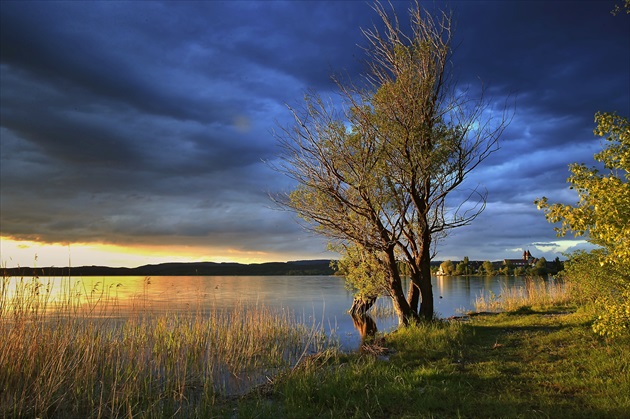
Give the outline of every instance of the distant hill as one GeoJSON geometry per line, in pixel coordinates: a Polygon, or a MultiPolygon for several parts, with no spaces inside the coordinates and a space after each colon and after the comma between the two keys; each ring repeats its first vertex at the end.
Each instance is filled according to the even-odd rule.
{"type": "Polygon", "coordinates": [[[274,262],[255,264],[201,262],[189,263],[166,263],[151,265],[146,265],[134,268],[96,266],[64,267],[50,267],[34,268],[30,267],[10,268],[3,269],[4,275],[14,277],[51,276],[178,276],[219,276],[260,275],[264,276],[281,275],[331,275],[335,273],[330,266],[330,260],[303,260],[305,261],[274,262]]]}

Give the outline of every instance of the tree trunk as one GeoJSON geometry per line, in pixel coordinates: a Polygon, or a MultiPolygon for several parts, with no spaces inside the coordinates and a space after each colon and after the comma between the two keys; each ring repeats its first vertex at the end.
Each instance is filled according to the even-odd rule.
{"type": "Polygon", "coordinates": [[[407,300],[411,310],[417,313],[420,299],[420,290],[418,286],[413,282],[415,281],[410,281],[409,286],[408,294],[407,296],[407,300]]]}
{"type": "Polygon", "coordinates": [[[430,274],[430,270],[427,278],[424,274],[420,281],[420,292],[422,296],[422,300],[420,305],[419,316],[427,320],[432,320],[434,315],[434,303],[432,286],[430,274]]]}
{"type": "Polygon", "coordinates": [[[417,313],[411,309],[405,297],[402,287],[402,283],[398,269],[393,246],[385,251],[388,258],[388,264],[390,276],[389,281],[389,290],[393,303],[394,307],[399,319],[399,325],[406,326],[412,321],[419,319],[417,313]]]}
{"type": "Polygon", "coordinates": [[[349,312],[353,317],[358,316],[362,316],[366,315],[367,311],[374,305],[377,299],[377,296],[359,297],[355,296],[352,306],[349,311],[349,312]]]}
{"type": "Polygon", "coordinates": [[[421,248],[421,257],[419,265],[420,273],[417,283],[420,289],[421,299],[422,299],[419,312],[419,316],[427,320],[432,320],[434,315],[434,302],[431,276],[430,261],[431,263],[430,248],[431,239],[430,236],[425,238],[425,240],[421,248]]]}

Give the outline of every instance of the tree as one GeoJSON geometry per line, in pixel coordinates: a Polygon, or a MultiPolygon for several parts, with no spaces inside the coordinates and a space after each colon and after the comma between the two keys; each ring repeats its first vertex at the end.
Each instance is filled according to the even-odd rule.
{"type": "Polygon", "coordinates": [[[459,262],[456,267],[455,274],[458,275],[466,275],[467,273],[467,266],[463,263],[465,262],[459,262]]]}
{"type": "Polygon", "coordinates": [[[514,276],[522,276],[526,274],[526,272],[525,268],[521,267],[516,267],[513,272],[514,276]]]}
{"type": "Polygon", "coordinates": [[[491,261],[484,261],[481,267],[480,268],[480,272],[481,274],[490,275],[495,275],[494,266],[491,261]]]}
{"type": "Polygon", "coordinates": [[[562,261],[560,261],[559,257],[556,257],[554,260],[553,274],[556,274],[562,271],[564,267],[563,265],[564,265],[562,261]]]}
{"type": "Polygon", "coordinates": [[[570,205],[558,203],[550,205],[546,197],[535,201],[539,209],[544,210],[547,220],[552,223],[561,223],[560,227],[554,228],[560,237],[565,236],[567,232],[573,232],[575,236],[587,236],[590,242],[606,249],[606,253],[602,255],[602,263],[621,263],[627,266],[630,264],[630,124],[627,119],[611,113],[596,113],[595,118],[597,126],[594,132],[605,139],[602,151],[593,156],[596,161],[603,163],[604,168],[603,172],[594,167],[588,168],[583,164],[570,164],[570,170],[572,174],[568,179],[572,189],[576,190],[579,198],[577,203],[570,205]]]}
{"type": "Polygon", "coordinates": [[[513,274],[514,270],[514,269],[513,265],[509,262],[507,262],[498,270],[498,274],[501,275],[509,275],[513,274]]]}
{"type": "Polygon", "coordinates": [[[630,126],[628,119],[613,113],[596,113],[595,118],[597,125],[594,133],[605,140],[602,144],[602,151],[594,155],[595,160],[603,164],[603,171],[594,167],[588,168],[583,164],[570,164],[571,175],[568,179],[572,189],[577,190],[578,202],[573,205],[557,203],[550,206],[546,196],[534,202],[544,211],[548,222],[560,223],[560,227],[555,228],[558,235],[563,236],[570,231],[576,236],[586,236],[588,241],[601,247],[589,254],[576,253],[569,262],[566,270],[568,277],[574,281],[582,294],[591,296],[598,295],[595,305],[597,314],[594,330],[600,334],[613,336],[628,332],[630,328],[630,126]]]}
{"type": "Polygon", "coordinates": [[[380,261],[386,272],[387,288],[402,325],[420,316],[430,320],[433,316],[433,297],[430,262],[435,253],[435,243],[450,230],[471,223],[485,207],[485,193],[477,189],[461,194],[454,194],[470,173],[498,147],[498,139],[507,123],[505,115],[496,123],[486,112],[488,106],[482,96],[474,101],[456,89],[450,76],[451,40],[451,15],[442,12],[437,20],[417,5],[410,11],[411,32],[408,36],[400,29],[397,16],[388,14],[379,2],[374,7],[382,21],[384,30],[374,29],[362,31],[369,43],[367,50],[369,71],[361,86],[336,79],[342,105],[341,110],[314,94],[306,95],[304,109],[291,109],[295,124],[283,128],[277,137],[283,149],[283,164],[277,168],[299,184],[289,195],[276,199],[283,206],[298,213],[314,231],[328,237],[336,248],[358,247],[380,261]],[[408,294],[403,293],[399,261],[404,262],[411,278],[408,294]]]}
{"type": "Polygon", "coordinates": [[[614,15],[621,13],[625,8],[626,14],[630,14],[630,0],[623,0],[622,4],[616,4],[611,12],[614,15]]]}
{"type": "Polygon", "coordinates": [[[373,305],[378,297],[382,295],[388,295],[388,288],[387,284],[388,276],[388,271],[386,267],[385,262],[377,257],[375,252],[369,252],[355,244],[342,246],[344,247],[338,251],[344,256],[336,263],[337,271],[344,276],[347,288],[354,292],[355,297],[350,312],[353,316],[363,316],[373,305]]]}
{"type": "Polygon", "coordinates": [[[463,261],[462,261],[457,264],[455,274],[458,275],[467,275],[470,273],[469,270],[469,258],[466,256],[463,261]]]}
{"type": "Polygon", "coordinates": [[[441,271],[446,275],[452,275],[455,271],[455,267],[452,261],[450,260],[446,260],[440,264],[441,271]]]}
{"type": "Polygon", "coordinates": [[[542,256],[535,264],[535,265],[532,270],[534,275],[541,276],[543,276],[547,274],[547,263],[546,259],[542,256]]]}

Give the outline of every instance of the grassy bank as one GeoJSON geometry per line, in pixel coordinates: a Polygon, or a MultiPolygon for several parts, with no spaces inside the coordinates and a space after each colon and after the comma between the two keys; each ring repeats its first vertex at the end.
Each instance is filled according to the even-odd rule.
{"type": "Polygon", "coordinates": [[[589,316],[566,307],[557,307],[539,311],[530,308],[522,312],[477,316],[469,322],[447,322],[420,326],[388,335],[383,345],[389,349],[384,356],[362,355],[333,355],[312,359],[278,381],[271,391],[241,400],[238,410],[242,417],[329,417],[386,418],[390,417],[427,418],[437,417],[574,418],[627,418],[630,411],[630,343],[628,339],[608,342],[592,333],[589,316]]]}
{"type": "Polygon", "coordinates": [[[347,355],[330,353],[311,359],[277,381],[273,387],[240,400],[237,411],[240,417],[420,418],[627,418],[630,412],[630,339],[606,340],[594,334],[591,328],[592,316],[567,305],[533,305],[527,300],[512,312],[474,316],[467,320],[445,321],[422,325],[395,332],[378,341],[377,349],[364,354],[347,355]]]}

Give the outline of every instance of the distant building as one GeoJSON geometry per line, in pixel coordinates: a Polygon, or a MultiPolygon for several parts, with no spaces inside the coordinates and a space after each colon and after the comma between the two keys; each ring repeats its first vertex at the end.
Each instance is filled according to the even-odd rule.
{"type": "Polygon", "coordinates": [[[523,255],[521,259],[504,259],[503,264],[505,266],[512,266],[513,268],[520,267],[526,268],[534,266],[539,259],[533,257],[529,251],[530,250],[524,250],[523,255]]]}

